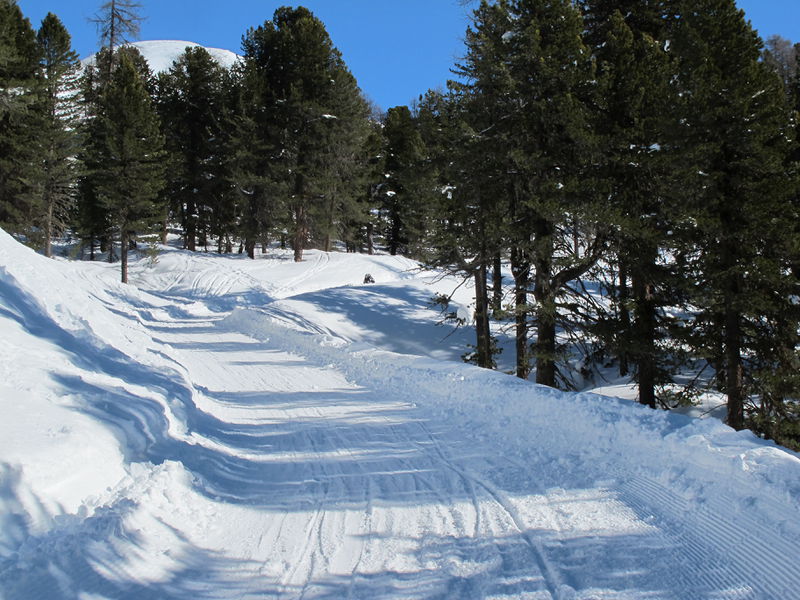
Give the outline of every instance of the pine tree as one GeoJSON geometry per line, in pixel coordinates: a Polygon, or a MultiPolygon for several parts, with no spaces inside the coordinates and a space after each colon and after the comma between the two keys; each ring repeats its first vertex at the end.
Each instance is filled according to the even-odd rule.
{"type": "Polygon", "coordinates": [[[409,247],[424,234],[420,224],[414,213],[419,211],[419,204],[421,200],[416,194],[415,180],[425,153],[423,142],[408,106],[398,106],[389,109],[384,120],[385,154],[385,171],[381,194],[383,201],[383,212],[386,219],[384,237],[391,255],[408,253],[409,247]]]}
{"type": "Polygon", "coordinates": [[[276,213],[262,208],[268,204],[277,205],[279,200],[289,229],[296,261],[302,260],[304,248],[324,217],[335,182],[343,170],[335,168],[339,156],[349,157],[352,153],[344,147],[358,147],[363,136],[354,133],[354,128],[363,131],[368,110],[353,79],[322,24],[308,9],[283,7],[277,10],[272,21],[248,32],[243,41],[245,63],[243,81],[245,90],[244,117],[239,124],[256,136],[264,149],[241,164],[251,163],[244,169],[254,185],[250,185],[251,215],[244,220],[256,224],[259,213],[276,213]]]}
{"type": "Polygon", "coordinates": [[[29,237],[33,229],[36,208],[32,205],[33,193],[30,182],[38,174],[38,158],[35,151],[38,127],[41,113],[36,110],[37,90],[38,56],[35,33],[28,20],[24,16],[14,0],[0,0],[0,225],[8,230],[29,237]]]}
{"type": "Polygon", "coordinates": [[[695,159],[692,191],[695,218],[694,237],[698,242],[695,262],[695,304],[703,309],[698,318],[698,347],[719,370],[728,406],[728,424],[737,429],[745,427],[745,403],[749,392],[758,393],[752,386],[758,363],[770,362],[768,347],[787,347],[786,341],[774,337],[781,328],[766,325],[778,322],[790,307],[791,280],[787,279],[787,264],[796,250],[794,226],[796,183],[787,170],[791,136],[783,86],[769,66],[760,61],[762,44],[732,0],[704,0],[685,8],[675,40],[681,59],[678,83],[687,105],[682,125],[683,149],[695,159]]]}
{"type": "Polygon", "coordinates": [[[231,231],[232,216],[223,204],[229,202],[224,153],[224,71],[203,47],[188,47],[168,72],[159,78],[158,107],[165,130],[167,148],[174,161],[165,190],[176,216],[182,223],[186,249],[195,250],[198,238],[204,246],[210,233],[220,238],[231,231]]]}
{"type": "Polygon", "coordinates": [[[331,251],[333,239],[343,239],[347,222],[361,217],[361,208],[358,201],[364,163],[363,149],[369,135],[369,121],[370,109],[353,76],[342,62],[332,73],[332,88],[327,101],[328,112],[326,128],[329,142],[328,155],[324,159],[323,176],[324,180],[322,201],[316,205],[312,217],[315,226],[313,232],[323,250],[331,251]]]}
{"type": "Polygon", "coordinates": [[[108,53],[109,61],[104,65],[106,78],[110,79],[117,57],[115,53],[116,49],[138,37],[140,30],[141,23],[144,19],[141,15],[142,3],[132,0],[109,0],[102,4],[98,12],[90,21],[96,25],[101,45],[108,53]]]}
{"type": "Polygon", "coordinates": [[[599,0],[588,0],[582,3],[590,27],[587,37],[593,42],[599,70],[598,123],[604,150],[598,171],[599,181],[612,209],[610,219],[615,225],[613,246],[617,257],[616,282],[611,291],[616,313],[611,319],[603,316],[604,327],[613,322],[611,345],[619,360],[621,374],[626,375],[629,361],[635,366],[640,403],[656,408],[655,385],[666,381],[667,365],[672,359],[662,330],[667,319],[666,306],[676,306],[675,283],[669,279],[672,271],[662,258],[673,251],[671,235],[681,217],[681,196],[674,181],[679,180],[680,164],[670,139],[676,120],[676,96],[670,83],[674,72],[673,61],[668,49],[670,15],[656,3],[629,2],[618,11],[617,4],[599,0]]]}
{"type": "Polygon", "coordinates": [[[37,35],[41,64],[40,106],[43,113],[41,136],[37,147],[40,157],[41,172],[37,182],[37,190],[40,195],[38,220],[41,225],[45,256],[51,256],[51,241],[55,234],[63,230],[70,220],[77,191],[78,167],[77,157],[81,143],[78,133],[78,122],[79,62],[76,54],[71,48],[71,38],[58,17],[49,12],[43,21],[37,35]]]}
{"type": "Polygon", "coordinates": [[[128,282],[128,251],[130,243],[137,232],[146,231],[162,214],[155,202],[164,184],[163,141],[156,113],[142,77],[128,53],[122,52],[108,85],[100,92],[98,111],[92,122],[89,132],[90,151],[88,155],[87,165],[93,177],[93,191],[102,206],[107,212],[115,234],[120,239],[121,277],[123,284],[128,282]]]}
{"type": "Polygon", "coordinates": [[[582,43],[583,24],[581,16],[570,1],[540,3],[530,0],[515,0],[508,3],[512,18],[505,39],[509,74],[519,108],[514,115],[512,148],[516,181],[514,185],[515,216],[514,251],[520,254],[523,274],[530,267],[531,291],[536,303],[534,318],[537,336],[532,352],[536,360],[536,382],[555,387],[559,378],[557,363],[561,355],[557,338],[560,300],[566,292],[568,284],[594,266],[604,249],[604,236],[600,230],[594,197],[588,184],[589,166],[593,163],[596,141],[592,127],[591,104],[595,75],[590,50],[582,43]],[[570,242],[577,227],[584,232],[586,240],[579,248],[570,242]]]}

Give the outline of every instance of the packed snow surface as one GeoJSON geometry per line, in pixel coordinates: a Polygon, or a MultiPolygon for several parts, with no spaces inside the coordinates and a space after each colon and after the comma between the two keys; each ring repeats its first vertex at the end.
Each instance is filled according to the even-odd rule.
{"type": "MultiPolygon", "coordinates": [[[[168,71],[172,65],[185,51],[187,47],[199,47],[200,45],[194,42],[173,40],[134,41],[130,45],[136,47],[145,59],[153,73],[159,73],[168,71]]],[[[239,56],[230,50],[206,47],[205,48],[216,62],[226,69],[232,67],[238,60],[239,56]]],[[[82,61],[83,65],[92,64],[96,58],[94,54],[82,61]]]]}
{"type": "MultiPolygon", "coordinates": [[[[624,401],[591,395],[562,393],[458,362],[469,333],[439,327],[429,297],[452,290],[458,282],[422,270],[406,258],[309,251],[299,265],[286,253],[275,249],[255,260],[163,248],[159,259],[133,262],[130,286],[118,284],[118,265],[43,259],[0,231],[0,597],[4,599],[403,599],[407,598],[646,599],[800,599],[800,461],[797,455],[714,421],[652,411],[624,401]],[[361,284],[367,272],[377,283],[361,284]]],[[[470,291],[463,286],[454,299],[467,314],[470,291]]]]}

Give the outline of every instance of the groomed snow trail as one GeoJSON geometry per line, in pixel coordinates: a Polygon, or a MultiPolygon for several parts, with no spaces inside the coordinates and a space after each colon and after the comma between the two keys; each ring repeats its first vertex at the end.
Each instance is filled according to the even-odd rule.
{"type": "Polygon", "coordinates": [[[214,259],[174,253],[171,273],[147,281],[159,285],[117,309],[149,337],[149,365],[82,376],[83,410],[117,434],[130,475],[82,513],[61,517],[51,529],[23,540],[13,554],[0,558],[0,598],[252,599],[277,598],[334,599],[472,598],[581,599],[800,599],[800,550],[796,499],[780,493],[796,483],[776,485],[758,463],[783,452],[715,429],[711,432],[734,448],[709,444],[708,430],[691,422],[594,397],[566,395],[463,365],[391,353],[318,333],[332,331],[331,323],[309,323],[254,301],[274,294],[284,296],[330,267],[327,255],[312,258],[310,272],[293,275],[283,284],[267,284],[257,264],[214,267],[214,259]]]}

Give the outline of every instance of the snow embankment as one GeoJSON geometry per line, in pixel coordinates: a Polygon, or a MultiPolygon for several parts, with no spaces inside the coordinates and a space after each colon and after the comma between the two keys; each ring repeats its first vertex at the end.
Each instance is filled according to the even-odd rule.
{"type": "Polygon", "coordinates": [[[154,433],[145,431],[147,423],[112,423],[114,402],[123,402],[126,394],[150,397],[169,424],[171,435],[181,436],[184,428],[181,418],[174,415],[181,409],[147,388],[158,386],[157,377],[145,375],[152,366],[152,372],[165,369],[150,336],[145,332],[139,315],[125,306],[136,302],[139,292],[117,282],[118,266],[73,263],[44,259],[0,230],[0,329],[4,343],[0,347],[0,473],[0,558],[15,550],[26,537],[41,534],[69,515],[87,515],[107,501],[111,490],[130,475],[128,467],[136,452],[136,438],[154,433]],[[106,404],[106,416],[87,403],[89,397],[106,404]],[[120,444],[121,429],[128,429],[130,445],[120,444]],[[138,381],[131,374],[141,373],[138,381]]]}

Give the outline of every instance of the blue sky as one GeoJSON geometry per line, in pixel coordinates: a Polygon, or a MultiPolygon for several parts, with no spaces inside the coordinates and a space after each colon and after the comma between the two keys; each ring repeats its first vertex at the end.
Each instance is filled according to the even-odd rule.
{"type": "MultiPolygon", "coordinates": [[[[309,8],[324,22],[331,37],[367,95],[383,108],[409,103],[428,89],[443,86],[450,75],[449,70],[463,51],[463,34],[468,24],[468,10],[456,0],[308,0],[300,3],[309,8]]],[[[173,0],[141,0],[147,20],[143,25],[141,39],[176,39],[196,42],[203,45],[239,51],[242,36],[249,27],[257,26],[271,18],[277,6],[293,4],[290,0],[230,0],[226,2],[206,0],[181,1],[173,0]]],[[[18,4],[36,28],[48,11],[57,14],[71,32],[74,47],[82,57],[93,53],[97,46],[95,27],[86,20],[96,12],[102,0],[18,0],[18,4]]],[[[738,0],[739,4],[763,38],[777,34],[800,43],[800,0],[738,0]]]]}

